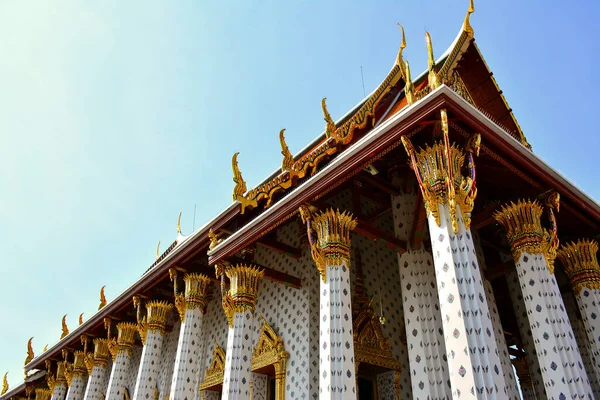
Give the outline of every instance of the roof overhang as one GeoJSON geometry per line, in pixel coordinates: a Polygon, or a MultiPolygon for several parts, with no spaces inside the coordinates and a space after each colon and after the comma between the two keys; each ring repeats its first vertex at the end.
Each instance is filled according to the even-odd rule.
{"type": "Polygon", "coordinates": [[[578,207],[593,218],[600,222],[600,206],[583,192],[486,116],[444,84],[413,105],[403,109],[391,117],[341,153],[319,172],[221,243],[209,253],[209,264],[216,264],[231,256],[295,214],[300,206],[343,182],[360,166],[368,164],[370,159],[381,151],[400,144],[401,137],[418,127],[420,121],[443,107],[457,115],[475,131],[481,133],[484,143],[498,149],[507,157],[528,170],[531,175],[569,199],[578,207]]]}

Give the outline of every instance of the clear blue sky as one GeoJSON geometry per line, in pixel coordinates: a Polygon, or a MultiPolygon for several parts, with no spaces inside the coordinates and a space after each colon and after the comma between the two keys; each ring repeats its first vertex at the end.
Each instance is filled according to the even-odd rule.
{"type": "MultiPolygon", "coordinates": [[[[0,2],[0,255],[0,321],[0,372],[9,371],[11,387],[21,382],[27,339],[33,335],[36,354],[59,339],[62,315],[67,314],[69,327],[74,328],[82,311],[88,319],[98,307],[99,288],[104,284],[109,301],[133,282],[152,264],[158,240],[167,245],[174,239],[177,214],[183,210],[182,229],[190,234],[195,203],[197,228],[231,203],[231,154],[240,150],[239,165],[250,188],[281,164],[278,132],[283,127],[293,154],[324,130],[320,99],[327,96],[330,113],[337,119],[362,98],[360,68],[362,64],[367,94],[377,86],[392,66],[400,43],[399,22],[405,25],[408,45],[404,53],[415,76],[426,67],[425,30],[431,31],[436,57],[446,49],[459,31],[469,0],[406,0],[382,2],[261,1],[235,2],[77,1],[29,2],[0,2]]],[[[479,0],[471,20],[477,42],[535,152],[596,199],[600,198],[597,155],[600,143],[597,113],[600,103],[595,95],[599,29],[596,18],[600,7],[590,0],[575,5],[563,1],[479,0]]]]}

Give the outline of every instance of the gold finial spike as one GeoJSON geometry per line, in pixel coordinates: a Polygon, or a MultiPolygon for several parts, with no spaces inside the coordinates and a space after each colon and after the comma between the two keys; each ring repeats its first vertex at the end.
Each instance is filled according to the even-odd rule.
{"type": "Polygon", "coordinates": [[[43,352],[46,352],[48,347],[48,344],[46,344],[43,349],[43,352]]]}
{"type": "Polygon", "coordinates": [[[435,70],[435,61],[431,37],[429,33],[430,32],[426,32],[426,40],[428,55],[428,71],[429,69],[428,80],[429,87],[432,91],[436,89],[440,86],[438,76],[435,70]]]}
{"type": "Polygon", "coordinates": [[[406,49],[406,42],[405,33],[404,29],[402,25],[398,23],[398,27],[402,30],[402,40],[399,51],[397,56],[396,63],[398,65],[402,68],[403,66],[403,61],[402,54],[405,47],[406,49]]]}
{"type": "Polygon", "coordinates": [[[468,37],[473,37],[474,33],[474,31],[471,25],[470,24],[470,16],[475,10],[474,4],[474,0],[470,0],[470,4],[463,24],[463,31],[464,31],[470,36],[468,37]]]}
{"type": "Polygon", "coordinates": [[[159,240],[156,250],[156,259],[157,261],[159,257],[160,243],[161,243],[159,240]]]}
{"type": "Polygon", "coordinates": [[[83,317],[84,313],[81,313],[79,316],[79,321],[78,319],[79,325],[81,325],[83,324],[83,317]]]}
{"type": "Polygon", "coordinates": [[[61,339],[62,339],[69,334],[69,330],[67,326],[66,320],[67,314],[65,314],[62,319],[62,330],[61,339]]]}
{"type": "Polygon", "coordinates": [[[282,166],[281,168],[282,172],[290,171],[294,161],[289,148],[286,143],[284,133],[286,129],[281,129],[279,135],[280,143],[282,150],[281,152],[283,156],[282,166]]]}
{"type": "Polygon", "coordinates": [[[407,102],[408,106],[414,103],[414,85],[412,81],[409,63],[407,59],[405,62],[405,68],[404,72],[405,76],[405,95],[407,102]]]}
{"type": "Polygon", "coordinates": [[[2,390],[0,393],[0,395],[3,395],[8,391],[9,387],[7,379],[8,372],[7,371],[4,375],[3,380],[3,385],[2,390]]]}
{"type": "Polygon", "coordinates": [[[181,222],[182,212],[180,212],[179,215],[177,225],[177,232],[178,234],[182,234],[181,229],[181,222]]]}
{"type": "Polygon", "coordinates": [[[323,98],[322,101],[322,108],[324,115],[324,119],[326,122],[326,136],[327,138],[334,137],[336,129],[336,125],[327,109],[327,107],[326,102],[327,98],[323,98]]]}
{"type": "Polygon", "coordinates": [[[237,200],[245,194],[247,190],[247,187],[238,166],[237,157],[240,154],[237,152],[233,155],[232,160],[233,180],[236,185],[235,185],[233,193],[233,201],[237,200]]]}
{"type": "Polygon", "coordinates": [[[105,290],[106,286],[104,286],[101,288],[100,295],[100,303],[98,309],[99,310],[106,306],[107,302],[105,295],[105,290]]]}
{"type": "Polygon", "coordinates": [[[33,337],[31,337],[28,342],[27,347],[27,356],[25,360],[24,365],[27,365],[35,356],[32,346],[32,343],[33,337]]]}

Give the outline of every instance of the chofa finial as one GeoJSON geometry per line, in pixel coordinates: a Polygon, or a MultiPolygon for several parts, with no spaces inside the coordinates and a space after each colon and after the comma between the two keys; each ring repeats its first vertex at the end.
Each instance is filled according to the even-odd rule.
{"type": "Polygon", "coordinates": [[[405,47],[406,49],[406,42],[405,33],[404,29],[402,25],[398,23],[398,27],[402,30],[402,39],[399,51],[397,56],[396,63],[398,65],[402,68],[403,68],[403,61],[402,54],[405,47]]]}
{"type": "Polygon", "coordinates": [[[243,178],[238,166],[237,157],[240,154],[237,152],[233,155],[232,160],[233,180],[236,185],[235,185],[233,193],[233,201],[236,201],[246,193],[247,189],[246,183],[243,178]]]}
{"type": "Polygon", "coordinates": [[[156,252],[156,260],[158,260],[160,253],[159,254],[160,248],[160,243],[161,243],[159,240],[157,245],[156,252]]]}
{"type": "Polygon", "coordinates": [[[436,89],[440,86],[438,74],[435,70],[435,61],[431,37],[429,33],[430,32],[426,32],[426,40],[428,55],[428,68],[429,72],[428,77],[428,83],[429,87],[432,91],[436,89]]]}
{"type": "Polygon", "coordinates": [[[107,286],[103,286],[101,289],[100,294],[100,303],[98,309],[99,310],[101,310],[105,305],[106,307],[107,301],[105,295],[105,287],[107,286]]]}
{"type": "Polygon", "coordinates": [[[283,159],[281,168],[282,172],[290,171],[294,162],[293,157],[286,143],[284,133],[286,129],[281,129],[279,134],[280,142],[282,150],[283,159]]]}
{"type": "Polygon", "coordinates": [[[61,339],[62,339],[69,334],[69,330],[67,326],[66,320],[67,314],[65,314],[62,319],[62,328],[61,339]]]}
{"type": "Polygon", "coordinates": [[[470,24],[470,16],[475,10],[474,4],[474,0],[470,0],[470,4],[463,24],[463,31],[467,32],[471,38],[474,34],[474,30],[470,24]]]}
{"type": "Polygon", "coordinates": [[[182,212],[180,212],[178,217],[177,226],[177,232],[178,234],[182,234],[181,227],[181,222],[182,212]]]}
{"type": "Polygon", "coordinates": [[[9,387],[7,379],[8,372],[7,371],[4,375],[3,380],[3,386],[1,392],[0,390],[0,395],[3,395],[8,391],[9,387]]]}
{"type": "Polygon", "coordinates": [[[81,313],[79,316],[79,325],[82,325],[83,323],[83,317],[84,313],[81,313]]]}
{"type": "Polygon", "coordinates": [[[326,137],[328,138],[335,137],[336,126],[329,112],[328,111],[326,103],[327,98],[323,98],[321,103],[324,116],[324,120],[326,121],[326,137]]]}
{"type": "Polygon", "coordinates": [[[27,345],[27,356],[25,360],[24,365],[26,365],[31,361],[32,361],[35,356],[32,346],[32,343],[33,337],[31,337],[28,342],[27,345]]]}

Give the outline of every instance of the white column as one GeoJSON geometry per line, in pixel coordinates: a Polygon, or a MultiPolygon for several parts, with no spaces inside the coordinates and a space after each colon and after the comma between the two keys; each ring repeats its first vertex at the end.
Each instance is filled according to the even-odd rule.
{"type": "Polygon", "coordinates": [[[123,399],[129,374],[129,370],[133,353],[133,346],[137,329],[137,325],[129,322],[122,322],[117,325],[118,335],[117,340],[115,345],[111,345],[110,351],[113,358],[112,368],[106,393],[106,399],[111,400],[113,399],[118,400],[123,399]]]}
{"type": "MultiPolygon", "coordinates": [[[[505,228],[512,249],[521,288],[545,387],[548,399],[577,398],[592,398],[591,389],[584,367],[553,271],[553,266],[558,240],[556,236],[556,222],[553,215],[554,208],[549,208],[552,230],[548,231],[541,226],[542,207],[536,202],[520,201],[504,207],[495,217],[505,228]]],[[[553,204],[558,202],[557,195],[547,202],[553,204]]]]}
{"type": "Polygon", "coordinates": [[[229,327],[226,352],[226,356],[222,395],[222,400],[250,400],[250,394],[252,346],[252,330],[259,282],[264,273],[256,267],[243,265],[228,268],[225,272],[230,281],[230,287],[223,299],[223,307],[228,319],[229,327]]]}
{"type": "Polygon", "coordinates": [[[532,334],[521,290],[517,273],[513,271],[506,276],[507,283],[520,333],[521,340],[521,344],[525,353],[525,357],[528,368],[528,373],[524,370],[521,364],[517,370],[519,376],[521,389],[525,399],[525,394],[534,393],[534,398],[545,399],[546,395],[543,378],[542,379],[541,370],[537,356],[532,334]]]}
{"type": "Polygon", "coordinates": [[[84,397],[85,400],[104,400],[106,394],[105,391],[104,385],[106,381],[106,375],[108,372],[107,368],[110,355],[109,350],[109,339],[94,339],[94,352],[93,357],[91,360],[93,366],[89,378],[84,397]]]}
{"type": "Polygon", "coordinates": [[[349,213],[330,210],[314,213],[308,207],[304,206],[299,209],[303,220],[306,224],[313,258],[321,275],[320,290],[319,378],[319,399],[356,399],[356,366],[354,358],[354,346],[352,320],[350,270],[350,233],[356,226],[356,222],[349,213]]]}
{"type": "Polygon", "coordinates": [[[498,310],[491,283],[486,279],[484,277],[484,285],[491,316],[492,324],[495,334],[497,350],[499,352],[499,356],[503,372],[505,377],[506,387],[504,388],[505,394],[510,400],[519,400],[521,397],[518,388],[505,337],[498,310]]]}
{"type": "Polygon", "coordinates": [[[66,381],[61,383],[57,382],[57,383],[54,387],[52,394],[51,400],[64,400],[67,392],[67,388],[66,381]]]}
{"type": "Polygon", "coordinates": [[[403,136],[402,141],[409,156],[423,196],[426,210],[436,276],[448,366],[453,399],[469,399],[484,398],[489,399],[506,398],[504,390],[507,385],[500,359],[482,277],[470,228],[471,215],[477,193],[474,157],[479,151],[480,135],[476,134],[471,137],[463,148],[449,142],[447,112],[440,109],[443,140],[416,152],[409,139],[403,136]],[[468,170],[468,176],[463,176],[462,169],[468,170]]]}
{"type": "MultiPolygon", "coordinates": [[[[424,250],[410,250],[398,256],[406,335],[413,400],[429,399],[433,400],[450,398],[451,390],[448,384],[449,379],[448,366],[445,360],[445,349],[437,286],[432,257],[430,253],[424,250]]],[[[396,237],[409,242],[411,229],[416,217],[415,212],[415,193],[404,193],[401,195],[392,197],[392,212],[396,237]]]]}
{"type": "Polygon", "coordinates": [[[85,364],[85,360],[86,354],[81,351],[76,351],[74,354],[74,360],[73,364],[69,365],[65,371],[65,375],[69,386],[66,397],[66,400],[83,400],[84,395],[87,382],[87,370],[85,364]]]}
{"type": "Polygon", "coordinates": [[[572,285],[576,302],[583,322],[587,345],[590,353],[588,363],[591,364],[587,371],[596,397],[600,399],[600,279],[600,268],[597,258],[598,245],[596,241],[582,240],[562,246],[557,254],[572,285]]]}
{"type": "Polygon", "coordinates": [[[155,395],[158,391],[158,381],[161,362],[162,349],[164,341],[166,324],[169,313],[172,308],[172,304],[161,301],[151,301],[146,304],[147,314],[146,318],[141,323],[141,334],[144,344],[135,387],[133,399],[138,400],[143,400],[154,399],[155,395]]]}
{"type": "Polygon", "coordinates": [[[182,324],[180,332],[170,391],[170,400],[193,400],[197,389],[196,375],[198,371],[203,339],[201,335],[203,323],[203,317],[206,311],[208,289],[210,284],[210,278],[200,274],[189,274],[184,277],[185,287],[185,295],[179,293],[176,298],[176,305],[181,317],[182,324]]]}

